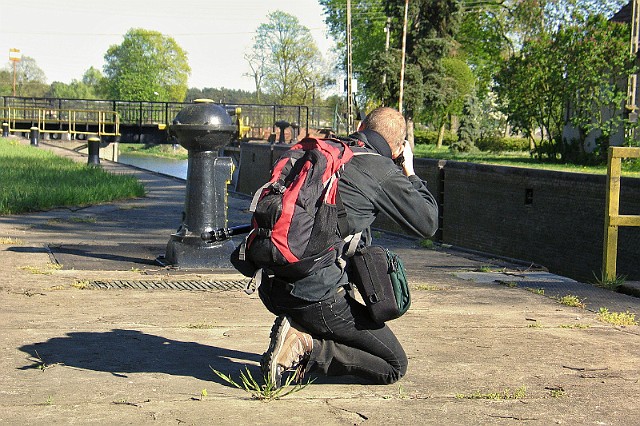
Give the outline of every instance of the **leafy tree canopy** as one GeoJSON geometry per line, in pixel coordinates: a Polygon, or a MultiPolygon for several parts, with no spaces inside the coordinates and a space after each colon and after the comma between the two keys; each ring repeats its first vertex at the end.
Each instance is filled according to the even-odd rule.
{"type": "Polygon", "coordinates": [[[104,57],[105,61],[104,72],[108,82],[107,90],[108,96],[115,99],[130,100],[184,101],[187,90],[187,80],[191,70],[188,64],[186,52],[182,50],[172,37],[165,36],[158,32],[141,29],[131,29],[125,34],[123,42],[119,45],[111,45],[104,57]]]}

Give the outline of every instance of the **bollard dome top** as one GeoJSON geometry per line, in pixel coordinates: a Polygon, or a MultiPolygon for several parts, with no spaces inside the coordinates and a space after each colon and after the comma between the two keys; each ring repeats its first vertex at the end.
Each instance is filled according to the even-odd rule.
{"type": "Polygon", "coordinates": [[[236,131],[236,125],[234,125],[230,116],[225,109],[219,105],[211,103],[194,103],[183,108],[176,116],[170,129],[177,137],[181,145],[188,149],[205,150],[212,150],[217,149],[229,143],[233,135],[236,131]]]}

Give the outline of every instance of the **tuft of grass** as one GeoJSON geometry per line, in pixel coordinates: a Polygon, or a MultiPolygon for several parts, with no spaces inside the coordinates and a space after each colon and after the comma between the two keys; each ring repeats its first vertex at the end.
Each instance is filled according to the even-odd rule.
{"type": "Polygon", "coordinates": [[[63,265],[56,263],[47,263],[45,271],[39,268],[34,266],[22,266],[17,269],[26,271],[32,274],[49,275],[53,273],[53,271],[62,269],[63,265]]]}
{"type": "Polygon", "coordinates": [[[75,281],[70,285],[73,287],[80,290],[84,290],[92,288],[92,287],[89,281],[87,280],[79,280],[75,281]]]}
{"type": "Polygon", "coordinates": [[[215,325],[204,323],[197,323],[195,324],[190,324],[186,325],[186,328],[193,329],[212,329],[216,327],[215,325]]]}
{"type": "Polygon", "coordinates": [[[564,295],[566,296],[559,297],[558,300],[562,305],[573,307],[576,307],[584,309],[586,306],[583,301],[578,297],[574,295],[564,295]]]}
{"type": "Polygon", "coordinates": [[[470,394],[456,394],[455,399],[477,399],[500,400],[504,400],[521,399],[526,396],[526,388],[524,385],[513,391],[513,392],[508,388],[501,392],[497,392],[481,393],[480,391],[476,391],[470,394]]]}
{"type": "Polygon", "coordinates": [[[554,398],[558,398],[563,396],[566,394],[565,390],[561,387],[546,387],[545,389],[549,390],[550,392],[550,396],[554,398]]]}
{"type": "Polygon", "coordinates": [[[24,241],[17,239],[9,237],[5,238],[5,237],[1,238],[0,239],[0,245],[23,245],[24,243],[24,241]]]}
{"type": "Polygon", "coordinates": [[[635,314],[629,313],[628,311],[623,313],[619,312],[609,312],[608,308],[601,307],[598,312],[597,317],[600,321],[611,324],[616,325],[625,326],[638,325],[638,323],[635,319],[635,314]]]}
{"type": "Polygon", "coordinates": [[[529,328],[542,328],[542,324],[536,321],[536,322],[531,323],[526,326],[529,328]]]}
{"type": "Polygon", "coordinates": [[[627,276],[625,275],[616,275],[614,279],[607,277],[603,270],[601,270],[600,275],[601,276],[597,276],[594,271],[593,274],[595,280],[594,284],[599,287],[612,290],[616,290],[619,287],[625,283],[627,276]]]}
{"type": "Polygon", "coordinates": [[[444,288],[433,285],[424,285],[420,284],[422,285],[417,285],[416,288],[417,290],[432,291],[438,291],[445,290],[444,288]]]}
{"type": "Polygon", "coordinates": [[[240,383],[236,382],[232,377],[210,367],[213,372],[224,381],[237,388],[245,391],[250,394],[252,398],[266,402],[282,398],[293,393],[301,391],[314,381],[310,380],[305,383],[297,383],[291,387],[290,386],[296,378],[296,374],[291,374],[280,388],[276,388],[274,382],[269,378],[263,377],[264,384],[260,384],[255,380],[247,366],[245,370],[240,372],[240,383]]]}
{"type": "Polygon", "coordinates": [[[537,288],[525,287],[526,290],[535,294],[539,295],[543,295],[545,294],[545,290],[542,288],[537,288]]]}
{"type": "Polygon", "coordinates": [[[486,273],[491,272],[492,272],[492,267],[488,265],[482,265],[475,271],[480,272],[486,273]]]}
{"type": "Polygon", "coordinates": [[[585,329],[590,328],[590,325],[586,324],[562,324],[558,326],[558,328],[573,329],[585,329]]]}
{"type": "Polygon", "coordinates": [[[51,291],[64,290],[65,288],[65,286],[63,285],[56,285],[49,287],[48,290],[51,291]]]}
{"type": "Polygon", "coordinates": [[[5,139],[0,139],[0,182],[11,182],[11,185],[0,185],[0,215],[49,210],[56,207],[89,205],[121,199],[145,196],[144,186],[132,176],[112,174],[99,167],[93,167],[58,156],[48,151],[20,144],[13,145],[5,139]]]}
{"type": "Polygon", "coordinates": [[[430,239],[422,239],[419,243],[420,247],[427,249],[434,249],[435,247],[434,242],[430,239]]]}

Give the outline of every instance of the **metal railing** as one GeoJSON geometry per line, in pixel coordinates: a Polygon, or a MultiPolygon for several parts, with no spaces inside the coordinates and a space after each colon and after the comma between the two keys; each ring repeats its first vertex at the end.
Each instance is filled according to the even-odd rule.
{"type": "Polygon", "coordinates": [[[605,219],[604,230],[603,255],[603,264],[602,268],[603,278],[609,281],[615,281],[617,278],[616,266],[617,260],[618,236],[618,227],[625,226],[640,227],[640,215],[622,215],[619,210],[621,182],[621,162],[622,158],[640,158],[640,148],[618,147],[609,147],[608,154],[608,164],[605,219]]]}
{"type": "MultiPolygon", "coordinates": [[[[1,107],[29,108],[39,108],[53,110],[102,111],[109,113],[118,112],[121,126],[136,126],[140,127],[155,126],[167,128],[181,109],[190,103],[176,102],[102,100],[49,98],[33,98],[5,96],[0,100],[1,107]]],[[[335,113],[333,108],[321,106],[226,103],[217,103],[230,111],[240,108],[244,127],[250,127],[246,132],[247,138],[264,139],[276,131],[275,122],[280,120],[297,124],[301,130],[311,128],[331,128],[335,126],[335,113]]]]}
{"type": "Polygon", "coordinates": [[[83,110],[39,108],[27,107],[10,107],[0,107],[0,119],[9,125],[9,131],[14,132],[27,130],[16,125],[19,123],[30,122],[32,127],[37,127],[40,133],[96,134],[100,136],[120,136],[120,120],[118,112],[87,109],[83,110]],[[98,130],[89,129],[89,125],[94,127],[98,130]]]}

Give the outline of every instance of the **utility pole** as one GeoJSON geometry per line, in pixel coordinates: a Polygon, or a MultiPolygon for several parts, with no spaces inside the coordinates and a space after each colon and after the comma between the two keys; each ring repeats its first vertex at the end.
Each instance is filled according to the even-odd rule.
{"type": "Polygon", "coordinates": [[[9,58],[12,63],[13,61],[13,95],[15,98],[16,94],[16,70],[17,64],[21,59],[21,54],[19,49],[11,48],[10,47],[9,54],[9,58]]]}
{"type": "Polygon", "coordinates": [[[409,0],[405,0],[405,4],[403,26],[402,51],[400,83],[399,104],[398,109],[401,114],[403,111],[403,90],[405,70],[406,44],[408,12],[408,4],[409,0]]]}
{"type": "Polygon", "coordinates": [[[347,49],[347,134],[351,134],[353,127],[353,104],[352,81],[352,50],[351,27],[351,0],[347,0],[347,21],[346,25],[347,49]]]}
{"type": "MultiPolygon", "coordinates": [[[[387,17],[385,28],[384,30],[386,34],[385,49],[385,53],[388,53],[390,45],[390,24],[391,18],[387,17]]],[[[387,77],[386,70],[383,74],[382,81],[382,83],[383,87],[386,83],[387,77]]]]}
{"type": "MultiPolygon", "coordinates": [[[[631,27],[630,54],[636,61],[638,53],[640,30],[640,7],[639,0],[633,0],[633,6],[631,20],[631,27]]],[[[637,86],[637,74],[630,74],[628,81],[627,107],[630,111],[629,118],[631,122],[636,122],[639,114],[635,111],[638,109],[636,96],[637,86]]]]}

